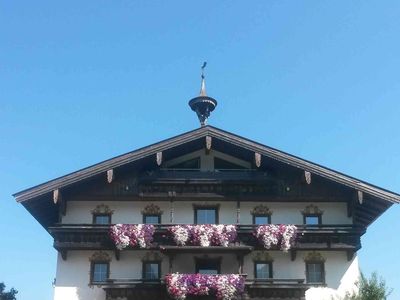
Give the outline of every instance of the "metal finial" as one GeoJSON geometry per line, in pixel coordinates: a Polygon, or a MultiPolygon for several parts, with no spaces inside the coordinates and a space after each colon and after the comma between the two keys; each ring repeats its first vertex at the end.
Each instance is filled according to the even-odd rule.
{"type": "Polygon", "coordinates": [[[204,70],[207,64],[207,62],[204,62],[201,68],[201,85],[200,96],[206,96],[207,94],[206,95],[205,79],[204,70]]]}
{"type": "Polygon", "coordinates": [[[202,72],[201,77],[203,80],[205,78],[204,74],[204,70],[207,64],[207,62],[204,62],[201,68],[202,72]]]}

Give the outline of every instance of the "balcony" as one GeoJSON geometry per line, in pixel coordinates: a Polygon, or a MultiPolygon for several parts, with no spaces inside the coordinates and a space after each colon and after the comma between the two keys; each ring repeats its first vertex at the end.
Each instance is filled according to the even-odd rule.
{"type": "MultiPolygon", "coordinates": [[[[360,237],[365,233],[365,229],[354,225],[342,225],[297,225],[298,231],[298,235],[296,244],[291,250],[292,258],[294,260],[297,250],[346,250],[349,255],[360,249],[360,237]]],[[[116,250],[115,246],[109,235],[110,225],[78,224],[59,224],[48,229],[54,240],[54,247],[61,252],[69,250],[116,250]]],[[[189,246],[177,246],[169,234],[168,236],[168,228],[176,224],[162,224],[155,225],[156,229],[154,235],[154,249],[166,252],[194,252],[198,251],[219,252],[229,252],[246,254],[254,250],[259,250],[263,249],[253,234],[257,225],[237,225],[237,230],[238,236],[236,242],[228,247],[217,246],[213,247],[189,246]]]]}
{"type": "MultiPolygon", "coordinates": [[[[305,295],[305,291],[314,285],[307,284],[304,279],[283,279],[274,278],[270,279],[246,279],[244,293],[237,298],[240,299],[267,298],[290,299],[304,299],[305,295]]],[[[156,299],[169,300],[173,299],[168,294],[164,280],[125,279],[110,279],[100,285],[106,291],[107,299],[116,299],[119,297],[126,297],[127,300],[134,299],[151,300],[156,299]]],[[[188,299],[217,299],[212,295],[208,296],[188,296],[188,299]]],[[[246,273],[241,275],[246,277],[246,273]]]]}

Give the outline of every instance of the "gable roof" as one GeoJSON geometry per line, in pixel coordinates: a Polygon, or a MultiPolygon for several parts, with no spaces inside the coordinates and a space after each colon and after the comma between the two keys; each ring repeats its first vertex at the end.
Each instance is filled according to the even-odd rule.
{"type": "Polygon", "coordinates": [[[237,147],[261,154],[261,155],[309,172],[322,177],[355,189],[392,203],[400,203],[400,194],[395,193],[355,178],[300,158],[282,151],[272,148],[220,129],[208,125],[182,134],[119,156],[110,159],[44,183],[18,192],[13,195],[17,202],[23,202],[48,193],[54,190],[63,188],[100,174],[125,165],[149,156],[154,155],[158,152],[164,151],[208,136],[237,147]]]}

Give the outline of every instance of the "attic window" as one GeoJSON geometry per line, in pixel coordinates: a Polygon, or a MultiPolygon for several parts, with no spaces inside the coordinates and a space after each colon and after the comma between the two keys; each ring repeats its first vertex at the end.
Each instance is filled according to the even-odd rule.
{"type": "Polygon", "coordinates": [[[214,160],[214,169],[217,170],[223,170],[246,169],[246,168],[240,165],[215,157],[214,160]]]}
{"type": "Polygon", "coordinates": [[[178,163],[174,165],[169,166],[168,168],[173,169],[200,169],[200,157],[198,157],[193,159],[192,159],[178,163]]]}

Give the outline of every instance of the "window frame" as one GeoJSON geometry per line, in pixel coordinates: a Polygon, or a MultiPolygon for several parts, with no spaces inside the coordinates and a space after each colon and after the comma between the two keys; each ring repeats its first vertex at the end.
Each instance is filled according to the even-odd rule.
{"type": "Polygon", "coordinates": [[[273,277],[273,262],[271,261],[254,261],[254,278],[257,279],[272,279],[273,277]],[[257,277],[257,265],[260,264],[268,264],[269,270],[269,278],[261,278],[257,277]]]}
{"type": "Polygon", "coordinates": [[[97,260],[95,261],[91,261],[90,270],[90,284],[93,285],[100,285],[103,283],[107,282],[108,278],[109,280],[110,272],[110,263],[109,261],[101,260],[97,260]],[[106,280],[104,281],[94,281],[94,274],[95,264],[103,264],[107,265],[107,271],[106,280]]]}
{"type": "Polygon", "coordinates": [[[325,285],[326,281],[325,277],[325,262],[323,261],[311,260],[305,262],[306,272],[306,283],[309,284],[321,285],[325,285]],[[310,282],[309,277],[309,265],[312,264],[317,264],[321,265],[321,271],[322,281],[320,282],[310,282]]]}
{"type": "Polygon", "coordinates": [[[161,214],[151,214],[143,213],[143,215],[142,220],[143,224],[161,224],[161,214]],[[146,217],[149,217],[147,216],[153,217],[157,217],[158,219],[158,223],[146,223],[146,217]]]}
{"type": "MultiPolygon", "coordinates": [[[[257,225],[256,223],[255,221],[257,217],[266,217],[268,218],[268,222],[265,224],[271,224],[271,219],[272,219],[270,214],[254,214],[253,213],[252,218],[253,225],[257,225]]],[[[258,224],[258,225],[262,225],[263,224],[258,224]]]]}
{"type": "Polygon", "coordinates": [[[216,271],[217,269],[217,274],[221,274],[221,264],[222,258],[201,258],[195,257],[195,273],[198,274],[200,269],[200,264],[209,262],[216,265],[217,266],[216,271]]]}
{"type": "Polygon", "coordinates": [[[303,214],[303,224],[307,226],[317,226],[322,225],[322,214],[312,213],[308,214],[303,214]],[[318,224],[307,224],[306,221],[307,217],[317,217],[318,219],[318,224]]]}
{"type": "Polygon", "coordinates": [[[92,224],[97,225],[107,225],[112,224],[112,214],[110,213],[93,213],[92,218],[92,224]],[[105,224],[101,224],[96,222],[96,217],[98,217],[99,216],[107,216],[109,218],[109,222],[105,224]]]}
{"type": "Polygon", "coordinates": [[[145,281],[159,281],[161,278],[161,261],[155,260],[147,260],[142,262],[142,280],[145,281]],[[158,277],[157,279],[153,279],[147,278],[145,276],[146,272],[145,271],[145,265],[148,264],[157,264],[158,266],[158,277]]]}
{"type": "Polygon", "coordinates": [[[209,224],[219,224],[219,207],[218,205],[202,206],[198,206],[194,205],[194,224],[198,225],[209,224]],[[198,221],[198,215],[197,217],[198,210],[215,210],[215,223],[203,223],[199,224],[198,221]]]}

